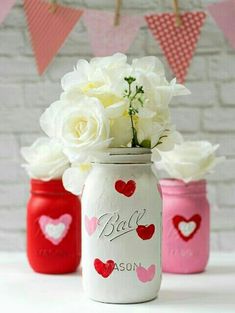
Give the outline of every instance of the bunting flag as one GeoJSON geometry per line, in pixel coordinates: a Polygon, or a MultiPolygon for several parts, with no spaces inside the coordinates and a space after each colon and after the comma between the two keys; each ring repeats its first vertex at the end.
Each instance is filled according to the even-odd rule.
{"type": "Polygon", "coordinates": [[[235,0],[228,0],[213,4],[212,4],[208,6],[208,10],[214,19],[219,28],[221,29],[225,36],[229,41],[232,47],[235,49],[235,0]]]}
{"type": "Polygon", "coordinates": [[[14,4],[15,4],[16,0],[1,0],[0,7],[0,24],[2,23],[10,11],[14,4]]]}
{"type": "Polygon", "coordinates": [[[51,12],[51,5],[49,2],[45,2],[41,0],[24,0],[24,7],[27,20],[28,28],[30,33],[32,46],[35,55],[38,71],[41,76],[56,54],[75,25],[79,19],[83,12],[83,11],[58,5],[57,4],[55,12],[51,12]]]}
{"type": "Polygon", "coordinates": [[[169,65],[177,79],[180,83],[184,83],[191,60],[193,56],[200,33],[202,27],[204,23],[206,16],[205,12],[187,12],[180,15],[181,25],[177,27],[176,21],[175,14],[171,13],[156,14],[145,16],[146,20],[151,31],[156,40],[158,40],[169,65]]]}
{"type": "Polygon", "coordinates": [[[114,26],[114,13],[110,12],[101,11],[95,10],[86,10],[83,15],[83,20],[86,27],[87,27],[88,35],[93,53],[96,56],[103,56],[110,55],[116,52],[126,53],[134,40],[138,32],[140,27],[144,24],[144,18],[141,16],[133,16],[121,15],[119,23],[117,26],[114,26]]]}

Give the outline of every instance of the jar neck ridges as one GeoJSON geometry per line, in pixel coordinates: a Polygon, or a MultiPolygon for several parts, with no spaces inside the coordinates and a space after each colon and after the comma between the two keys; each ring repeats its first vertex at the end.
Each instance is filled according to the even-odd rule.
{"type": "Polygon", "coordinates": [[[192,182],[185,183],[184,181],[176,179],[161,179],[160,182],[161,190],[163,194],[171,195],[188,196],[205,196],[207,192],[206,185],[206,180],[190,181],[192,182]]]}
{"type": "Polygon", "coordinates": [[[102,153],[97,154],[96,156],[92,158],[92,163],[105,164],[151,164],[151,151],[150,149],[142,148],[112,148],[108,149],[102,153]]]}
{"type": "Polygon", "coordinates": [[[65,196],[67,195],[71,195],[71,193],[66,190],[63,185],[62,179],[55,179],[47,181],[45,181],[38,179],[31,179],[31,193],[34,194],[38,194],[55,195],[61,195],[65,196]]]}

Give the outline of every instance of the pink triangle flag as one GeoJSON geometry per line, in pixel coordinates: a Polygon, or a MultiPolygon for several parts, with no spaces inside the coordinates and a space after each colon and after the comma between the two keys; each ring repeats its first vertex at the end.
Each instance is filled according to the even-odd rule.
{"type": "Polygon", "coordinates": [[[221,29],[225,36],[229,41],[232,47],[235,49],[235,0],[228,0],[212,4],[208,6],[208,10],[214,19],[219,28],[221,29]]]}
{"type": "Polygon", "coordinates": [[[93,53],[96,56],[105,56],[110,55],[116,52],[120,52],[124,53],[127,52],[131,44],[134,40],[141,26],[144,25],[144,18],[141,16],[131,16],[123,15],[120,17],[120,21],[118,25],[114,27],[114,13],[110,12],[94,10],[86,10],[83,15],[83,20],[86,27],[87,27],[88,35],[93,53]]]}
{"type": "Polygon", "coordinates": [[[51,11],[51,6],[49,2],[45,2],[40,0],[24,0],[24,6],[29,30],[31,37],[31,41],[33,50],[35,54],[36,61],[39,74],[41,75],[45,70],[63,44],[65,40],[79,19],[83,12],[83,11],[58,5],[57,4],[56,10],[53,14],[51,11]]]}
{"type": "Polygon", "coordinates": [[[0,24],[2,23],[10,11],[14,4],[15,4],[16,0],[1,0],[0,5],[0,24]]]}
{"type": "Polygon", "coordinates": [[[187,12],[180,15],[181,21],[181,25],[177,27],[176,22],[175,15],[172,13],[155,14],[146,16],[147,23],[152,33],[156,40],[158,40],[169,65],[177,79],[182,84],[185,80],[190,63],[195,51],[197,42],[199,38],[201,29],[204,23],[206,16],[205,12],[187,12]]]}

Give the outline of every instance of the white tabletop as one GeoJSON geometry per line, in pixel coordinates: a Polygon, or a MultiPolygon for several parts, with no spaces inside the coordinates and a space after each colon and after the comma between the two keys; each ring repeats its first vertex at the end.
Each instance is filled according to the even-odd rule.
{"type": "Polygon", "coordinates": [[[153,312],[168,313],[217,312],[222,313],[231,312],[235,313],[235,253],[220,254],[216,253],[212,254],[210,260],[209,265],[206,272],[201,274],[187,275],[183,275],[163,274],[163,279],[161,289],[159,294],[159,298],[153,301],[141,304],[123,305],[115,305],[99,303],[88,299],[82,290],[82,281],[80,272],[68,275],[42,275],[34,273],[27,264],[26,256],[22,253],[0,253],[0,312],[9,313],[76,313],[123,313],[148,313],[153,312]]]}

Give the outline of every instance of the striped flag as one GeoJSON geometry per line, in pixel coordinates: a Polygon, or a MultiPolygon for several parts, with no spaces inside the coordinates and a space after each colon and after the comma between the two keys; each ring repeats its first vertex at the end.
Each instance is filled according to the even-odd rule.
{"type": "Polygon", "coordinates": [[[78,9],[70,8],[59,5],[57,5],[55,12],[51,12],[51,3],[39,0],[24,0],[24,7],[33,50],[35,55],[38,71],[41,76],[63,44],[65,40],[81,16],[83,11],[78,9]]]}

